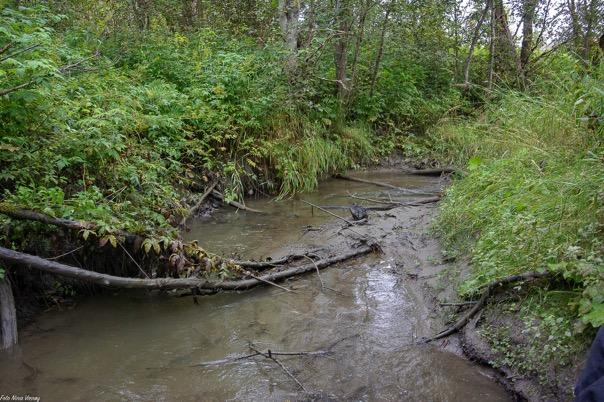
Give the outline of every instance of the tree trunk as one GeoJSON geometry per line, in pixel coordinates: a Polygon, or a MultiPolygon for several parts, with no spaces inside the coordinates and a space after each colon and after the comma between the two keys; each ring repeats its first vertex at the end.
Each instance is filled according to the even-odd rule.
{"type": "Polygon", "coordinates": [[[150,9],[152,0],[132,0],[132,3],[135,19],[138,26],[141,31],[148,29],[150,21],[150,9]]]}
{"type": "Polygon", "coordinates": [[[488,81],[487,86],[489,90],[492,90],[493,85],[494,67],[494,56],[495,58],[494,49],[494,43],[495,27],[493,0],[490,0],[491,6],[490,32],[489,49],[489,60],[488,81]]]}
{"type": "Polygon", "coordinates": [[[370,90],[370,97],[372,97],[374,93],[375,87],[377,83],[377,79],[380,65],[383,54],[384,43],[386,30],[388,25],[388,21],[392,7],[392,0],[388,6],[385,13],[381,31],[380,41],[373,70],[372,75],[370,90]]]}
{"type": "Polygon", "coordinates": [[[342,103],[344,102],[347,96],[348,91],[347,78],[347,60],[349,32],[350,24],[349,25],[350,13],[348,5],[345,0],[335,0],[335,15],[336,25],[338,28],[338,39],[335,45],[334,57],[336,72],[336,87],[338,96],[342,103]]]}
{"type": "Polygon", "coordinates": [[[469,78],[471,61],[476,44],[480,35],[480,31],[489,9],[489,2],[487,2],[483,11],[476,26],[472,40],[470,46],[468,55],[465,62],[464,69],[464,85],[469,85],[470,81],[469,78]]]}
{"type": "Polygon", "coordinates": [[[364,4],[364,6],[359,17],[358,32],[356,37],[355,46],[353,54],[353,59],[351,69],[351,83],[350,87],[348,103],[350,103],[352,96],[353,91],[355,91],[356,87],[356,71],[361,45],[364,38],[365,24],[366,18],[370,8],[371,0],[367,0],[364,4]]]}
{"type": "Polygon", "coordinates": [[[279,0],[279,21],[283,36],[284,42],[290,53],[287,62],[287,68],[289,73],[291,73],[297,68],[298,31],[300,4],[298,0],[279,0]]]}
{"type": "Polygon", "coordinates": [[[183,25],[188,28],[192,28],[197,24],[198,20],[198,15],[199,7],[198,0],[183,0],[183,6],[182,4],[183,13],[182,18],[183,16],[183,25]]]}
{"type": "Polygon", "coordinates": [[[16,345],[18,341],[16,311],[11,285],[7,277],[2,278],[4,279],[0,279],[0,350],[4,350],[9,349],[16,345]]]}
{"type": "Polygon", "coordinates": [[[572,39],[574,50],[578,53],[580,53],[581,45],[582,30],[580,25],[575,0],[568,0],[567,5],[568,9],[571,20],[572,34],[572,39]]]}
{"type": "Polygon", "coordinates": [[[596,12],[597,9],[596,4],[597,0],[590,0],[589,6],[585,5],[585,14],[586,28],[584,37],[583,42],[583,51],[582,56],[585,62],[589,64],[592,60],[591,59],[591,52],[594,33],[593,30],[596,24],[597,17],[596,12]]]}
{"type": "Polygon", "coordinates": [[[523,35],[520,54],[520,64],[523,75],[525,75],[526,71],[533,48],[533,27],[536,8],[538,1],[536,0],[524,0],[523,9],[522,25],[523,27],[523,35]]]}
{"type": "Polygon", "coordinates": [[[495,35],[495,44],[494,48],[495,52],[495,69],[500,75],[513,74],[518,74],[519,62],[517,58],[515,45],[509,27],[507,15],[503,2],[503,0],[494,0],[493,5],[494,9],[495,35]]]}

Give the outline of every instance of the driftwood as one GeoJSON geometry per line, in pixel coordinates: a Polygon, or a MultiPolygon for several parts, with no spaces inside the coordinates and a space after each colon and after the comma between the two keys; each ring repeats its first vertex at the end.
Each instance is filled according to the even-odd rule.
{"type": "Polygon", "coordinates": [[[154,278],[150,279],[119,277],[83,269],[59,263],[28,254],[0,247],[0,259],[7,263],[19,266],[25,266],[45,272],[61,276],[80,280],[102,286],[115,288],[146,289],[150,290],[157,289],[165,290],[182,289],[194,289],[198,291],[239,290],[248,289],[262,284],[268,281],[274,282],[314,270],[318,268],[324,268],[343,261],[369,253],[374,249],[370,246],[365,245],[355,250],[332,257],[319,260],[312,264],[307,264],[263,275],[258,278],[236,280],[216,281],[193,277],[189,278],[154,278]]]}
{"type": "Polygon", "coordinates": [[[494,293],[497,288],[518,282],[524,281],[524,282],[538,279],[551,278],[551,274],[546,272],[545,273],[533,272],[527,272],[527,273],[511,276],[494,281],[488,284],[482,294],[482,295],[478,301],[474,303],[473,307],[460,318],[454,325],[430,338],[423,341],[423,343],[426,343],[446,337],[462,329],[470,320],[474,316],[484,307],[489,297],[494,293]]]}
{"type": "Polygon", "coordinates": [[[246,206],[236,201],[230,201],[225,199],[224,195],[219,192],[215,190],[211,192],[212,196],[233,207],[239,209],[245,210],[250,212],[259,213],[266,213],[263,211],[257,210],[246,206]]]}
{"type": "Polygon", "coordinates": [[[217,184],[217,182],[213,182],[206,190],[196,204],[190,209],[187,212],[183,217],[179,225],[180,226],[184,226],[186,222],[187,219],[192,215],[196,213],[196,212],[201,206],[205,200],[210,194],[213,191],[217,184]]]}
{"type": "Polygon", "coordinates": [[[18,339],[17,330],[17,320],[14,299],[10,282],[6,277],[0,280],[0,350],[10,349],[12,347],[17,344],[18,339]]]}

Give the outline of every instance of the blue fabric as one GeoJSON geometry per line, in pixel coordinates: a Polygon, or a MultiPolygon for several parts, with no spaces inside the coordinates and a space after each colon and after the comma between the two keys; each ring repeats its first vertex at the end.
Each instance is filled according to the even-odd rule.
{"type": "Polygon", "coordinates": [[[600,327],[590,350],[587,361],[575,387],[575,402],[604,402],[604,327],[600,327]]]}

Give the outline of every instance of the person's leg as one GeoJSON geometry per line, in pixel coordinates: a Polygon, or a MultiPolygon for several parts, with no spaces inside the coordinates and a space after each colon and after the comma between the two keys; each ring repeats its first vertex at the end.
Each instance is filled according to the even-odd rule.
{"type": "Polygon", "coordinates": [[[575,402],[589,402],[593,401],[604,402],[604,327],[600,327],[589,352],[587,361],[583,370],[580,375],[575,388],[575,402]]]}

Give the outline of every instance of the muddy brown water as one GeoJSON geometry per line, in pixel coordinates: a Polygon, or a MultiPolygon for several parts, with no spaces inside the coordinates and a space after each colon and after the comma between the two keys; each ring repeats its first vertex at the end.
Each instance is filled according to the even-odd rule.
{"type": "MultiPolygon", "coordinates": [[[[322,289],[317,275],[307,275],[285,282],[296,290],[288,293],[274,287],[262,287],[239,293],[225,293],[199,299],[196,305],[191,299],[126,292],[83,300],[72,310],[47,312],[21,332],[20,346],[11,353],[0,354],[0,394],[40,396],[42,401],[169,401],[276,400],[431,401],[507,401],[511,398],[483,369],[454,354],[430,345],[417,345],[416,340],[439,326],[430,324],[430,314],[419,287],[411,284],[401,272],[399,260],[406,250],[392,246],[392,251],[347,262],[322,270],[321,279],[329,289],[322,289]],[[332,346],[330,354],[321,356],[282,356],[278,358],[306,389],[306,393],[272,360],[260,357],[201,367],[196,364],[249,353],[249,342],[264,350],[297,352],[323,350],[332,346]]],[[[277,202],[265,199],[247,202],[250,206],[270,212],[267,216],[222,209],[209,218],[199,218],[190,223],[189,239],[197,239],[206,248],[226,255],[234,252],[247,258],[277,257],[297,248],[324,247],[338,232],[320,229],[334,219],[296,199],[277,202]]],[[[417,198],[383,190],[370,185],[331,179],[322,182],[317,192],[300,197],[320,205],[349,205],[348,192],[370,197],[417,198]]],[[[364,173],[367,177],[418,190],[430,192],[439,189],[439,180],[405,176],[389,171],[364,173]]],[[[397,226],[402,217],[384,213],[384,227],[388,233],[403,230],[412,234],[412,229],[397,226]]],[[[418,260],[412,269],[420,273],[424,262],[418,260]]],[[[410,214],[406,216],[410,222],[423,216],[410,214]]],[[[414,248],[431,244],[420,240],[414,248]]],[[[430,253],[419,253],[427,260],[430,253]]],[[[346,211],[332,210],[343,216],[346,211]]]]}

